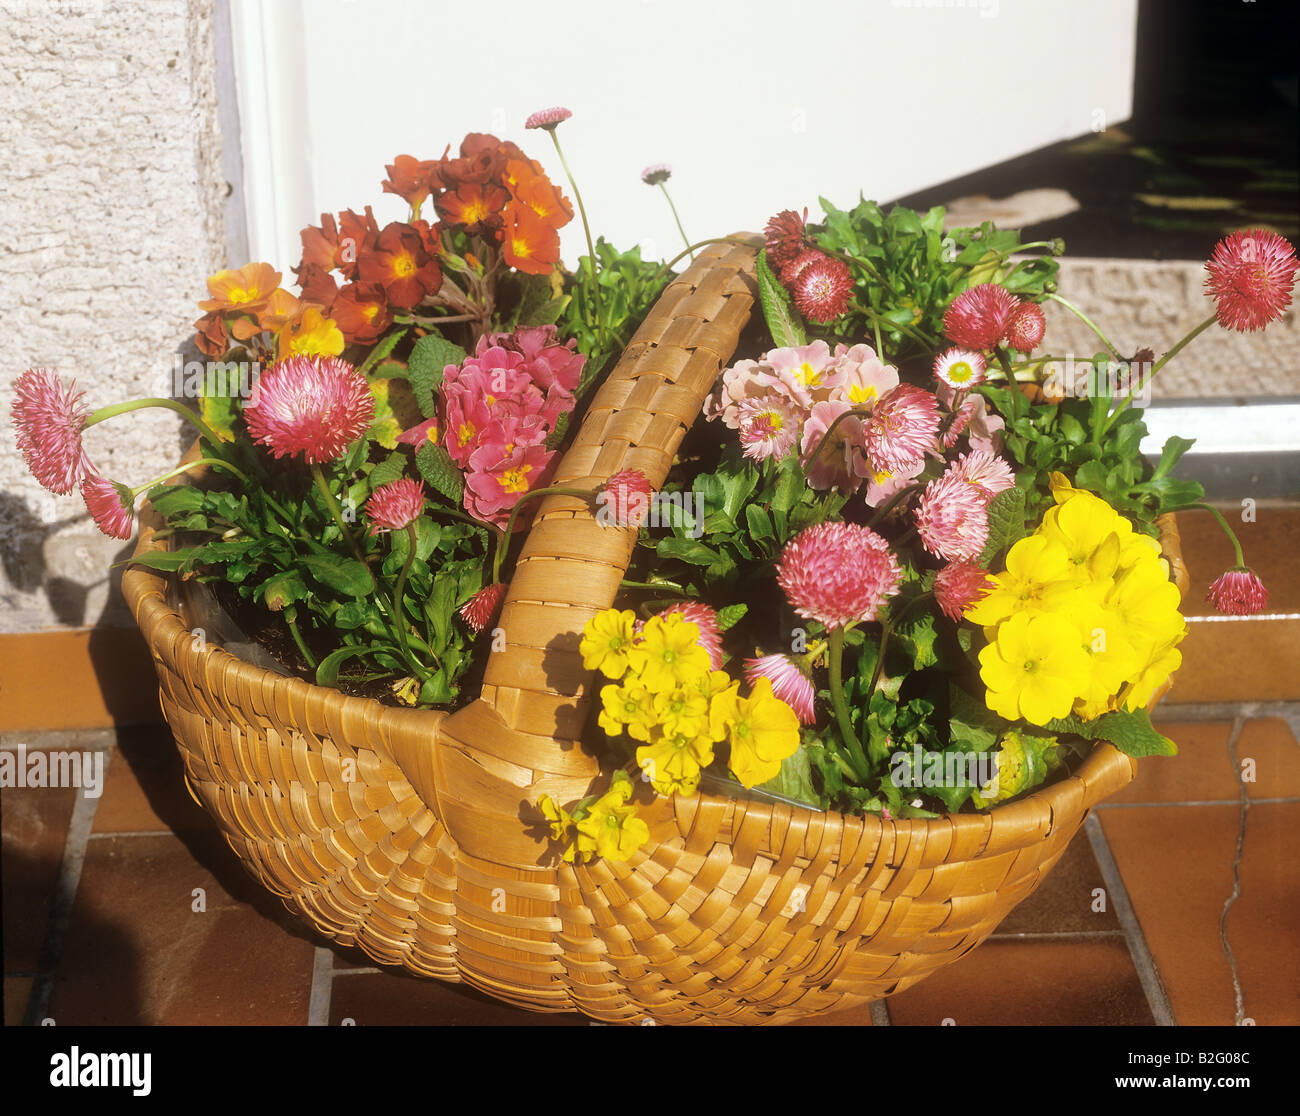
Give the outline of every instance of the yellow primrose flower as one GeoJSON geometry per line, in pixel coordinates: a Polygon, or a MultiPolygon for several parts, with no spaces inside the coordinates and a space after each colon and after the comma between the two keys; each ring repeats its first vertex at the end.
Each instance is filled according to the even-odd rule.
{"type": "Polygon", "coordinates": [[[993,711],[1009,720],[1024,719],[1034,724],[1045,725],[1053,719],[1068,716],[1078,693],[1079,678],[1087,678],[1091,666],[1088,654],[1080,644],[1077,626],[1065,617],[1051,613],[1017,613],[998,627],[995,641],[980,651],[981,677],[987,688],[986,702],[993,711]]]}
{"type": "Polygon", "coordinates": [[[607,677],[616,680],[622,678],[628,667],[628,653],[635,641],[635,614],[630,610],[610,609],[602,611],[587,622],[579,649],[583,659],[584,670],[599,670],[607,677]]]}
{"type": "Polygon", "coordinates": [[[657,793],[667,796],[675,793],[690,796],[696,793],[702,769],[708,766],[713,760],[712,740],[706,735],[690,736],[678,733],[663,735],[649,744],[638,748],[636,754],[637,762],[657,793]]]}
{"type": "Polygon", "coordinates": [[[1082,647],[1088,655],[1090,670],[1076,681],[1077,700],[1075,710],[1086,719],[1091,719],[1110,708],[1110,700],[1141,669],[1145,659],[1122,620],[1117,614],[1092,601],[1083,598],[1067,615],[1077,626],[1082,647]],[[1079,701],[1091,712],[1081,712],[1079,701]]]}
{"type": "Polygon", "coordinates": [[[1027,611],[1050,610],[1057,606],[1063,596],[1073,592],[1084,584],[1064,545],[1056,540],[1035,534],[1018,541],[1009,550],[1006,559],[1006,572],[991,576],[995,588],[967,609],[964,614],[966,619],[986,627],[996,625],[1010,616],[1027,611]]]}
{"type": "Polygon", "coordinates": [[[682,735],[693,737],[709,731],[710,696],[706,695],[698,684],[687,684],[654,695],[652,701],[656,720],[666,735],[682,735]]]}
{"type": "Polygon", "coordinates": [[[610,736],[619,736],[626,725],[629,735],[636,739],[649,740],[649,730],[656,722],[651,694],[633,678],[627,685],[606,684],[601,691],[602,710],[598,717],[599,726],[610,736]]]}
{"type": "Polygon", "coordinates": [[[699,643],[700,633],[697,625],[685,620],[678,614],[652,617],[643,628],[640,641],[627,651],[628,663],[644,685],[654,693],[671,690],[685,683],[692,682],[710,670],[709,652],[699,643]]]}
{"type": "Polygon", "coordinates": [[[574,823],[572,816],[555,802],[549,795],[543,795],[538,804],[544,816],[550,824],[552,839],[559,841],[565,840],[570,836],[572,827],[574,823]]]}
{"type": "Polygon", "coordinates": [[[342,353],[345,346],[344,336],[334,320],[324,316],[319,308],[309,305],[287,320],[277,338],[277,356],[281,360],[294,356],[313,356],[336,357],[342,353]]]}
{"type": "Polygon", "coordinates": [[[648,825],[636,815],[636,806],[625,805],[632,792],[632,787],[625,775],[622,780],[616,780],[610,791],[593,803],[587,816],[576,823],[578,852],[589,859],[594,855],[614,860],[626,860],[650,839],[648,825]]]}
{"type": "Polygon", "coordinates": [[[1141,561],[1119,574],[1106,596],[1105,603],[1121,620],[1125,629],[1133,637],[1161,643],[1178,638],[1186,631],[1185,622],[1179,610],[1180,599],[1177,587],[1168,580],[1166,564],[1154,559],[1141,561]]]}
{"type": "Polygon", "coordinates": [[[1133,682],[1121,693],[1119,703],[1131,711],[1142,709],[1148,705],[1156,689],[1162,685],[1181,664],[1181,652],[1174,646],[1182,639],[1181,635],[1172,641],[1158,646],[1149,659],[1146,666],[1133,682]]]}
{"type": "Polygon", "coordinates": [[[731,743],[729,766],[736,777],[747,789],[767,781],[779,774],[782,761],[796,751],[800,743],[798,718],[790,706],[773,695],[770,678],[760,677],[748,699],[739,698],[738,687],[732,687],[713,697],[709,718],[716,739],[720,730],[724,730],[731,743]]]}

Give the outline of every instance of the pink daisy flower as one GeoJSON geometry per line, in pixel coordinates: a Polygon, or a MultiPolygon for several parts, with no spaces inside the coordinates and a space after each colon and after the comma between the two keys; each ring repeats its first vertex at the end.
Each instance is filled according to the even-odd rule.
{"type": "Polygon", "coordinates": [[[374,418],[374,402],[367,380],[347,362],[336,358],[293,356],[277,364],[259,378],[257,404],[244,407],[244,416],[253,439],[266,446],[276,459],[302,453],[307,464],[319,464],[337,459],[368,429],[374,418]]]}
{"type": "Polygon", "coordinates": [[[796,308],[807,320],[819,323],[829,322],[841,316],[847,308],[852,288],[852,282],[848,266],[840,260],[824,255],[802,269],[793,283],[792,293],[796,308]]]}
{"type": "Polygon", "coordinates": [[[933,371],[935,376],[942,382],[957,390],[964,390],[976,386],[984,381],[986,368],[985,358],[979,353],[954,347],[936,357],[933,371]]]}
{"type": "Polygon", "coordinates": [[[779,272],[798,255],[803,252],[806,246],[806,228],[807,208],[802,217],[794,210],[783,210],[770,219],[765,228],[765,244],[768,258],[773,268],[779,272]]]}
{"type": "Polygon", "coordinates": [[[134,501],[130,490],[99,475],[93,474],[84,478],[81,483],[81,492],[87,508],[99,530],[110,537],[128,541],[134,533],[134,501]]]}
{"type": "Polygon", "coordinates": [[[1206,598],[1219,612],[1238,615],[1248,615],[1258,613],[1266,607],[1269,594],[1267,588],[1252,570],[1242,567],[1224,573],[1210,586],[1206,598]]]}
{"type": "Polygon", "coordinates": [[[902,579],[902,572],[885,539],[865,527],[841,522],[826,522],[807,528],[787,544],[777,565],[778,581],[794,611],[805,619],[817,620],[830,629],[861,621],[873,621],[886,600],[897,593],[902,579]]]}
{"type": "Polygon", "coordinates": [[[792,290],[805,270],[818,262],[829,258],[820,250],[813,248],[806,248],[792,257],[782,267],[779,274],[780,281],[788,290],[792,290]]]}
{"type": "Polygon", "coordinates": [[[752,686],[761,678],[767,678],[771,681],[773,695],[793,709],[802,724],[815,724],[815,688],[811,679],[804,671],[794,657],[784,654],[771,654],[762,657],[746,659],[744,663],[744,673],[747,683],[752,686]]]}
{"type": "Polygon", "coordinates": [[[596,517],[604,526],[607,520],[620,527],[640,527],[646,520],[653,490],[649,480],[640,470],[622,470],[609,478],[597,491],[597,503],[601,506],[596,517]]]}
{"type": "Polygon", "coordinates": [[[700,633],[698,641],[708,652],[711,670],[721,670],[723,663],[722,636],[716,611],[702,603],[693,601],[672,605],[659,614],[665,618],[674,614],[680,614],[685,621],[696,625],[700,633]]]}
{"type": "Polygon", "coordinates": [[[498,582],[485,587],[477,592],[457,611],[469,627],[476,633],[483,631],[497,616],[503,603],[508,587],[505,583],[498,582]]]}
{"type": "Polygon", "coordinates": [[[82,446],[82,431],[90,410],[82,402],[84,393],[75,391],[75,381],[66,388],[54,372],[46,369],[30,369],[15,382],[15,399],[11,411],[17,446],[34,477],[49,491],[62,496],[69,493],[94,470],[82,446]]]}
{"type": "Polygon", "coordinates": [[[962,456],[949,470],[980,491],[986,503],[999,493],[1015,486],[1015,476],[1010,464],[1004,459],[982,448],[962,456]]]}
{"type": "Polygon", "coordinates": [[[988,528],[986,498],[981,489],[969,483],[951,467],[943,476],[929,483],[919,499],[914,513],[918,534],[925,548],[936,556],[947,561],[972,560],[980,554],[987,542],[988,528]]]}
{"type": "Polygon", "coordinates": [[[641,178],[644,183],[651,186],[658,185],[668,180],[671,176],[671,166],[667,164],[656,164],[645,167],[641,173],[641,178]]]}
{"type": "Polygon", "coordinates": [[[956,297],[945,312],[943,325],[946,336],[960,346],[981,351],[989,350],[1001,341],[1019,304],[1019,300],[1002,286],[986,283],[971,288],[956,297]]]}
{"type": "Polygon", "coordinates": [[[1036,303],[1026,302],[1020,305],[1012,315],[1007,330],[1006,337],[1009,347],[1021,353],[1031,353],[1042,341],[1045,334],[1046,320],[1043,310],[1036,303]]]}
{"type": "Polygon", "coordinates": [[[865,420],[865,449],[874,471],[880,473],[895,473],[909,468],[935,446],[940,419],[938,404],[935,395],[909,384],[901,384],[886,393],[865,420]]]}
{"type": "Polygon", "coordinates": [[[738,408],[738,429],[743,455],[755,460],[780,459],[792,451],[800,431],[801,417],[793,401],[775,395],[764,397],[754,397],[743,399],[738,408]]]}
{"type": "Polygon", "coordinates": [[[572,116],[572,112],[566,108],[557,106],[532,113],[525,122],[525,129],[542,129],[550,131],[554,130],[559,124],[572,116]]]}
{"type": "Polygon", "coordinates": [[[419,517],[423,510],[424,502],[424,491],[422,482],[411,478],[403,478],[376,488],[364,507],[365,516],[371,521],[370,535],[375,536],[383,532],[402,530],[419,517]]]}
{"type": "Polygon", "coordinates": [[[955,622],[961,620],[965,610],[989,592],[994,587],[986,569],[971,561],[956,561],[945,566],[936,573],[933,586],[935,598],[942,612],[955,622]]]}
{"type": "Polygon", "coordinates": [[[1281,316],[1290,303],[1298,263],[1294,248],[1286,238],[1264,229],[1234,232],[1219,242],[1207,264],[1206,290],[1215,299],[1218,322],[1225,327],[1239,331],[1261,329],[1281,316]]]}

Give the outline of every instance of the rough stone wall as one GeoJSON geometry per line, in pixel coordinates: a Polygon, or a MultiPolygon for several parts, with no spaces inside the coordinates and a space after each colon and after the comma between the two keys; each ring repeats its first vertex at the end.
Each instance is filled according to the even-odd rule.
{"type": "MultiPolygon", "coordinates": [[[[0,632],[28,631],[57,625],[130,624],[109,567],[131,547],[98,534],[78,494],[56,498],[33,481],[14,445],[9,416],[15,379],[28,367],[48,367],[76,380],[92,408],[134,396],[171,396],[173,359],[191,335],[206,276],[225,264],[222,206],[230,187],[221,177],[212,0],[0,0],[0,229],[0,339],[0,632]]],[[[177,461],[186,436],[177,415],[152,409],[98,425],[87,432],[88,451],[103,475],[135,486],[160,474],[177,461]]]]}

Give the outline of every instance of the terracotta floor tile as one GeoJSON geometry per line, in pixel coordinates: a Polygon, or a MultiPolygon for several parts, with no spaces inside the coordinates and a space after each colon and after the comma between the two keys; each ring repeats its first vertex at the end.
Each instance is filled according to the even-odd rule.
{"type": "Polygon", "coordinates": [[[1081,830],[1073,839],[1062,856],[1033,894],[1018,905],[997,928],[994,934],[1003,935],[1033,933],[1107,931],[1120,928],[1112,904],[1107,902],[1105,911],[1093,911],[1094,890],[1105,886],[1086,834],[1081,830]]]}
{"type": "Polygon", "coordinates": [[[117,745],[108,769],[105,790],[95,816],[93,833],[108,833],[151,831],[180,833],[195,829],[210,830],[214,825],[209,815],[190,796],[185,786],[182,762],[167,726],[159,725],[119,729],[117,745]]]}
{"type": "MultiPolygon", "coordinates": [[[[1272,612],[1300,612],[1300,580],[1295,578],[1296,557],[1300,552],[1300,507],[1256,507],[1254,522],[1242,522],[1242,508],[1237,505],[1219,508],[1240,541],[1247,564],[1256,571],[1270,591],[1268,610],[1272,612]]],[[[1215,611],[1204,599],[1210,583],[1237,563],[1229,540],[1209,512],[1193,511],[1178,514],[1183,554],[1189,570],[1190,586],[1184,614],[1205,615],[1215,611]]]]}
{"type": "Polygon", "coordinates": [[[1300,699],[1300,620],[1273,618],[1262,616],[1198,620],[1189,617],[1189,633],[1179,648],[1183,658],[1166,703],[1293,700],[1300,699]]]}
{"type": "Polygon", "coordinates": [[[386,972],[336,976],[333,981],[330,1012],[330,1025],[340,1025],[345,1018],[360,1026],[587,1026],[591,1021],[577,1013],[548,1014],[528,1011],[496,1000],[468,986],[386,972]]]}
{"type": "Polygon", "coordinates": [[[0,812],[3,836],[3,852],[0,864],[3,880],[3,960],[5,973],[36,972],[49,916],[51,899],[62,861],[68,827],[79,792],[76,788],[8,788],[1,790],[3,808],[0,812]]]}
{"type": "Polygon", "coordinates": [[[1030,941],[991,940],[912,987],[887,999],[893,1024],[937,1026],[947,1017],[958,1026],[1018,1025],[1037,1026],[1151,1025],[1154,1021],[1123,938],[1059,941],[1039,939],[1030,941]]]}
{"type": "Polygon", "coordinates": [[[1139,761],[1134,781],[1109,798],[1108,802],[1149,803],[1216,800],[1236,801],[1241,791],[1228,747],[1232,721],[1182,722],[1158,720],[1155,728],[1174,741],[1180,751],[1177,756],[1144,758],[1139,761]]]}
{"type": "Polygon", "coordinates": [[[1255,760],[1255,781],[1246,784],[1251,799],[1278,797],[1300,797],[1300,744],[1286,722],[1279,717],[1248,721],[1243,727],[1237,743],[1238,762],[1251,758],[1255,760]]]}
{"type": "Polygon", "coordinates": [[[1220,945],[1219,921],[1223,906],[1232,890],[1232,866],[1237,842],[1239,808],[1233,804],[1200,806],[1155,806],[1129,809],[1100,807],[1097,812],[1158,970],[1167,991],[1175,1019],[1180,1025],[1230,1025],[1234,1022],[1235,1002],[1230,969],[1220,945]]]}
{"type": "Polygon", "coordinates": [[[1295,836],[1300,823],[1300,803],[1264,803],[1250,806],[1239,874],[1241,894],[1229,910],[1226,935],[1238,965],[1245,1017],[1253,1018],[1257,1025],[1300,1025],[1300,875],[1294,861],[1295,836]]]}
{"type": "Polygon", "coordinates": [[[6,976],[3,983],[4,997],[4,1023],[5,1027],[22,1025],[35,977],[12,977],[6,976]]]}
{"type": "Polygon", "coordinates": [[[872,1026],[871,1003],[806,1017],[793,1022],[790,1026],[851,1026],[855,1027],[872,1026]]]}
{"type": "Polygon", "coordinates": [[[106,837],[91,840],[49,1012],[58,1024],[90,1025],[261,1024],[297,1025],[306,1023],[315,946],[278,901],[244,873],[216,832],[152,837],[106,837]],[[195,888],[205,889],[205,911],[193,911],[195,888]]]}

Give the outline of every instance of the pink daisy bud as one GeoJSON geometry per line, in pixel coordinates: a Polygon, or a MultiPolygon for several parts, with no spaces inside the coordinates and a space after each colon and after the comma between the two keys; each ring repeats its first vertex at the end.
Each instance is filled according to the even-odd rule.
{"type": "Polygon", "coordinates": [[[1015,476],[1009,462],[987,450],[980,449],[962,456],[949,470],[980,491],[985,503],[1001,492],[1015,487],[1015,476]]]}
{"type": "Polygon", "coordinates": [[[738,433],[743,455],[755,460],[782,459],[793,449],[800,430],[801,421],[799,413],[793,401],[778,395],[747,397],[738,406],[738,433]]]}
{"type": "Polygon", "coordinates": [[[1206,290],[1215,299],[1218,322],[1225,327],[1239,331],[1261,329],[1280,317],[1290,303],[1298,263],[1293,245],[1285,238],[1267,230],[1257,228],[1233,233],[1219,242],[1207,264],[1206,290]]]}
{"type": "Polygon", "coordinates": [[[507,592],[508,585],[498,582],[485,587],[477,592],[457,611],[469,627],[476,633],[483,631],[498,615],[507,592]]]}
{"type": "Polygon", "coordinates": [[[1020,305],[1012,315],[1007,328],[1006,338],[1009,347],[1019,352],[1026,353],[1032,352],[1042,341],[1045,334],[1046,320],[1043,310],[1036,303],[1026,302],[1020,305]]]}
{"type": "Polygon", "coordinates": [[[958,561],[946,565],[936,573],[933,586],[935,598],[942,612],[956,622],[961,619],[965,610],[988,593],[994,587],[986,569],[971,561],[958,561]]]}
{"type": "Polygon", "coordinates": [[[866,453],[876,473],[897,473],[907,469],[934,447],[940,420],[938,404],[934,394],[908,384],[901,384],[885,393],[864,421],[866,453]]]}
{"type": "Polygon", "coordinates": [[[793,210],[783,210],[768,221],[765,230],[765,240],[767,255],[772,267],[779,272],[806,249],[806,226],[807,208],[802,217],[793,210]]]}
{"type": "Polygon", "coordinates": [[[1221,575],[1210,587],[1205,600],[1220,612],[1229,614],[1246,615],[1258,613],[1266,607],[1269,594],[1267,588],[1253,571],[1244,567],[1238,567],[1221,575]]]}
{"type": "Polygon", "coordinates": [[[806,528],[786,546],[777,567],[779,583],[795,612],[805,618],[819,621],[829,629],[857,622],[874,620],[886,599],[897,593],[902,577],[901,570],[885,539],[863,526],[840,522],[826,522],[806,528]]]}
{"type": "Polygon", "coordinates": [[[962,390],[971,388],[983,382],[987,365],[981,353],[956,348],[952,348],[936,357],[933,371],[935,376],[942,382],[955,389],[962,390]]]}
{"type": "Polygon", "coordinates": [[[671,176],[671,166],[667,164],[657,164],[645,167],[641,173],[641,178],[644,183],[651,186],[658,185],[668,180],[671,176]]]}
{"type": "Polygon", "coordinates": [[[259,378],[256,404],[243,408],[249,431],[255,441],[267,446],[274,458],[286,457],[301,452],[307,464],[318,464],[337,459],[368,429],[374,417],[374,402],[366,379],[347,362],[334,358],[296,356],[283,360],[259,378]]]}
{"type": "Polygon", "coordinates": [[[562,122],[571,117],[572,113],[569,109],[557,106],[535,112],[528,117],[525,123],[525,129],[541,129],[552,131],[562,122]]]}
{"type": "Polygon", "coordinates": [[[364,507],[364,511],[371,524],[369,534],[375,536],[383,532],[402,530],[417,519],[423,511],[424,501],[424,491],[422,482],[409,478],[404,478],[376,488],[364,507]]]}
{"type": "Polygon", "coordinates": [[[1020,301],[1004,288],[995,284],[985,283],[971,288],[956,297],[945,312],[943,323],[946,336],[960,346],[981,351],[990,350],[1001,341],[1020,301]]]}
{"type": "Polygon", "coordinates": [[[75,391],[75,381],[66,388],[54,372],[46,369],[30,369],[15,382],[15,399],[11,411],[17,446],[31,472],[41,485],[55,494],[66,495],[94,470],[82,446],[82,431],[90,410],[82,403],[83,393],[75,391]]]}
{"type": "Polygon", "coordinates": [[[130,489],[101,476],[92,474],[81,481],[81,492],[87,508],[99,530],[110,537],[128,541],[134,533],[134,500],[130,489]]]}
{"type": "Polygon", "coordinates": [[[842,261],[824,255],[821,259],[814,260],[801,270],[793,285],[793,297],[796,308],[807,320],[819,323],[829,322],[841,316],[848,306],[852,285],[849,269],[842,261]]]}
{"type": "Polygon", "coordinates": [[[988,528],[986,497],[981,490],[951,469],[941,477],[929,483],[916,504],[915,517],[918,534],[925,548],[936,556],[947,561],[972,560],[980,554],[987,542],[988,528]]]}
{"type": "Polygon", "coordinates": [[[723,663],[722,637],[717,614],[711,607],[699,602],[687,602],[673,605],[659,614],[665,618],[677,613],[686,621],[696,625],[700,633],[698,642],[708,652],[711,670],[721,670],[723,663]]]}
{"type": "Polygon", "coordinates": [[[653,489],[648,478],[638,470],[623,470],[611,476],[597,491],[596,499],[598,505],[597,520],[602,526],[639,527],[646,521],[653,489]]]}
{"type": "Polygon", "coordinates": [[[804,671],[794,657],[784,654],[771,654],[757,658],[745,659],[744,664],[744,674],[747,682],[752,686],[761,678],[766,677],[771,681],[773,695],[793,709],[802,724],[815,724],[815,690],[812,680],[804,671]]]}

